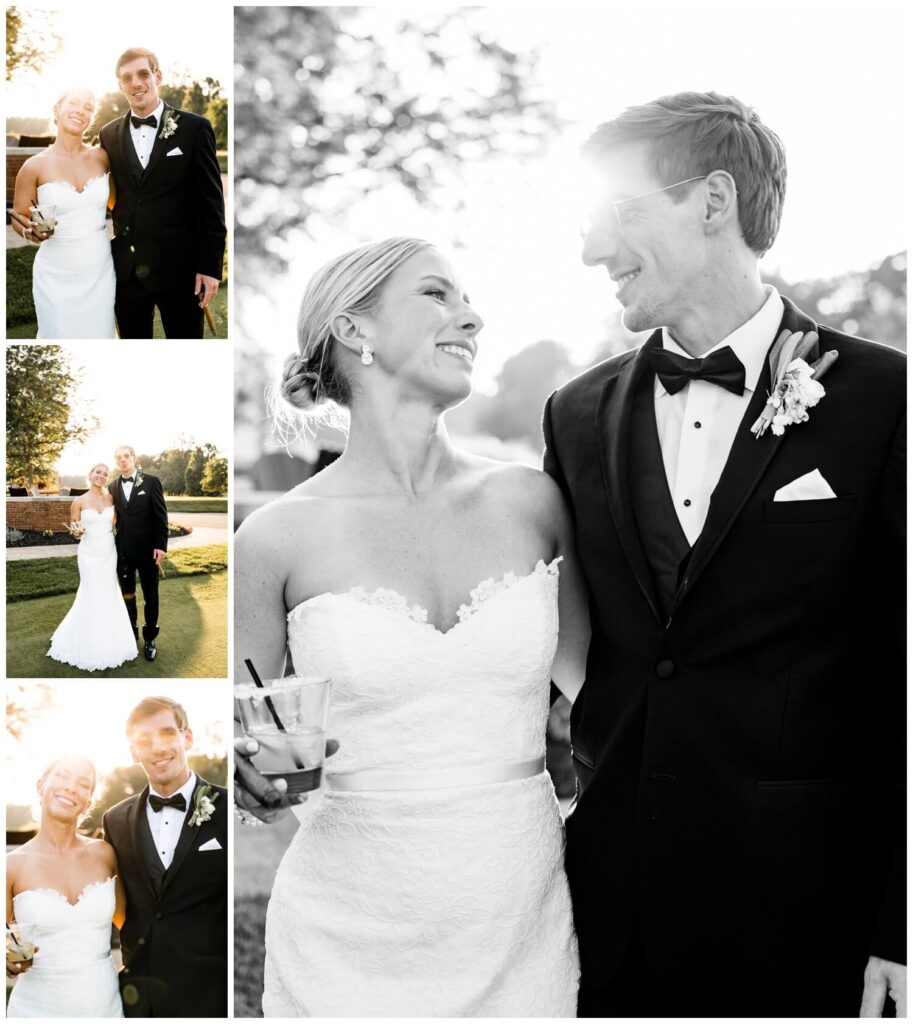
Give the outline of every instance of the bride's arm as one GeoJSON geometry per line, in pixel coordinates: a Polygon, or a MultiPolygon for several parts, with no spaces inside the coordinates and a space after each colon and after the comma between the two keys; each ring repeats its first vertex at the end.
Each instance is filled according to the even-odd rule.
{"type": "MultiPolygon", "coordinates": [[[[77,497],[71,503],[69,514],[70,525],[71,524],[75,523],[80,524],[81,508],[81,498],[77,497]]],[[[78,537],[70,528],[71,535],[78,537]]]]}
{"type": "Polygon", "coordinates": [[[25,239],[34,243],[37,239],[34,233],[26,234],[31,222],[30,208],[37,204],[38,169],[34,159],[30,158],[24,162],[17,175],[15,184],[14,201],[11,222],[14,230],[25,239]]]}
{"type": "Polygon", "coordinates": [[[234,553],[235,643],[235,682],[250,682],[251,678],[244,659],[251,659],[261,679],[281,678],[285,669],[287,612],[284,593],[288,564],[295,553],[288,550],[289,539],[283,526],[282,510],[277,507],[281,501],[253,513],[241,526],[236,534],[234,553]]]}
{"type": "Polygon", "coordinates": [[[108,154],[103,147],[99,146],[99,151],[104,169],[109,175],[109,195],[107,205],[109,209],[113,209],[116,199],[116,187],[113,173],[111,173],[110,159],[108,154]]]}
{"type": "Polygon", "coordinates": [[[15,859],[8,854],[6,858],[6,919],[7,923],[13,922],[13,890],[15,878],[15,859]]]}
{"type": "Polygon", "coordinates": [[[591,637],[588,594],[576,554],[573,528],[567,507],[559,488],[551,478],[547,477],[550,486],[549,513],[555,526],[557,553],[562,556],[559,579],[559,638],[551,673],[552,681],[569,701],[573,702],[581,689],[585,678],[587,655],[591,637]]]}

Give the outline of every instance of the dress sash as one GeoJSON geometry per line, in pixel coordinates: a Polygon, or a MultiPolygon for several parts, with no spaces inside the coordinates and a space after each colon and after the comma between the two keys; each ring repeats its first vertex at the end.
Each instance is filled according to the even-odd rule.
{"type": "Polygon", "coordinates": [[[545,768],[545,757],[523,761],[435,770],[398,771],[394,770],[368,769],[351,773],[324,773],[327,789],[337,791],[384,791],[433,790],[521,780],[541,774],[545,768]]]}

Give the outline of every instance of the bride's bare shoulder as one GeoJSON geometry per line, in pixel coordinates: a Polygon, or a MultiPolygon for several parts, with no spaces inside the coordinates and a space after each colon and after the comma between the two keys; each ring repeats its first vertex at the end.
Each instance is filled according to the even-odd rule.
{"type": "Polygon", "coordinates": [[[516,462],[504,462],[476,456],[472,456],[474,470],[478,475],[480,481],[495,500],[503,501],[509,504],[518,503],[527,508],[530,504],[552,506],[563,501],[559,488],[552,478],[540,469],[516,462]]]}
{"type": "Polygon", "coordinates": [[[281,497],[268,502],[248,515],[236,533],[235,548],[243,556],[244,552],[254,553],[261,557],[278,547],[288,554],[287,542],[291,536],[308,538],[320,533],[314,528],[335,514],[341,499],[321,493],[317,488],[306,486],[312,481],[306,481],[281,497]]]}

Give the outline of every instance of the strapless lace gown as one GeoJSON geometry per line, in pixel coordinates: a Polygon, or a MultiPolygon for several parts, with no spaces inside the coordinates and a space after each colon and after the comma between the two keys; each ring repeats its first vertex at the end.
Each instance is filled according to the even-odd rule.
{"type": "Polygon", "coordinates": [[[109,192],[108,173],[89,180],[81,192],[65,181],[46,182],[37,187],[39,204],[55,204],[58,221],[53,237],[40,246],[33,265],[33,295],[38,325],[38,339],[103,339],[116,337],[114,311],[116,281],[110,244],[104,225],[109,192]]]}
{"type": "Polygon", "coordinates": [[[91,1017],[123,1017],[116,967],[110,954],[112,917],[115,909],[115,882],[113,878],[86,886],[75,904],[70,904],[63,894],[53,889],[26,890],[13,898],[15,917],[19,923],[35,925],[35,944],[38,948],[33,967],[16,981],[7,1008],[7,1017],[56,1018],[91,1017]]]}
{"type": "Polygon", "coordinates": [[[278,869],[267,914],[264,1016],[575,1016],[578,960],[563,860],[563,827],[550,776],[542,769],[549,704],[549,676],[557,639],[557,564],[540,562],[532,574],[482,584],[446,634],[427,622],[427,614],[391,591],[319,595],[289,613],[288,637],[297,674],[330,676],[334,685],[330,733],[341,745],[326,767],[327,788],[297,832],[278,869]]]}
{"type": "Polygon", "coordinates": [[[114,505],[99,512],[93,509],[82,509],[80,520],[86,531],[79,543],[77,557],[80,580],[74,603],[53,635],[48,655],[53,659],[86,670],[100,670],[116,667],[127,661],[137,657],[137,644],[117,579],[117,559],[114,536],[114,505]]]}

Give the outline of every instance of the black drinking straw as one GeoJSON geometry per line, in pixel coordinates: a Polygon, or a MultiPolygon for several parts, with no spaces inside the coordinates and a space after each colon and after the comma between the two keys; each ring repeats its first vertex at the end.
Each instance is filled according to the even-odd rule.
{"type": "MultiPolygon", "coordinates": [[[[270,697],[265,694],[265,703],[279,731],[285,733],[286,730],[278,714],[270,697]]],[[[265,689],[264,685],[250,659],[245,659],[245,663],[257,687],[265,689]]],[[[289,744],[289,751],[296,766],[299,770],[304,770],[305,766],[299,759],[296,753],[289,744]]]]}

